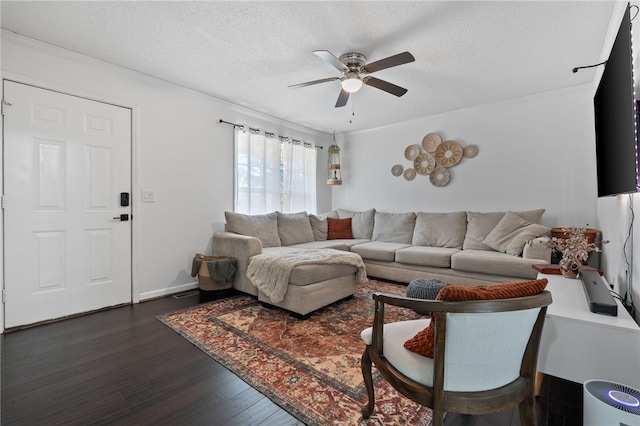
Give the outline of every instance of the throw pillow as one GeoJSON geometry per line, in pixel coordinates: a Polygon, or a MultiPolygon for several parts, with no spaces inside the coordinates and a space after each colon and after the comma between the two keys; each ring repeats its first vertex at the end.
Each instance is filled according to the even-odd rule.
{"type": "MultiPolygon", "coordinates": [[[[441,288],[435,300],[452,301],[495,300],[531,296],[541,293],[545,288],[547,283],[547,279],[538,279],[540,280],[525,281],[504,283],[486,287],[476,287],[451,285],[441,288]]],[[[434,354],[435,332],[435,317],[432,313],[431,321],[427,327],[419,332],[413,337],[405,342],[404,347],[411,351],[427,357],[433,358],[434,354]]]]}
{"type": "MultiPolygon", "coordinates": [[[[463,244],[463,249],[467,250],[471,249],[478,250],[492,251],[493,249],[482,243],[482,242],[504,216],[506,212],[475,212],[469,211],[467,214],[467,228],[463,244]]],[[[539,210],[521,211],[513,212],[513,213],[530,222],[538,224],[545,210],[543,209],[537,209],[539,210]]]]}
{"type": "Polygon", "coordinates": [[[327,240],[328,230],[328,223],[326,218],[319,217],[310,213],[309,218],[315,242],[316,241],[322,241],[327,240]]]}
{"type": "Polygon", "coordinates": [[[331,218],[327,218],[328,229],[327,240],[342,239],[353,239],[352,228],[352,219],[350,218],[339,219],[331,218]]]}
{"type": "Polygon", "coordinates": [[[528,221],[517,215],[508,211],[482,242],[484,244],[498,251],[519,257],[522,254],[525,244],[530,240],[547,234],[552,230],[545,226],[528,221]]]}
{"type": "Polygon", "coordinates": [[[287,246],[314,241],[314,236],[307,212],[291,213],[285,213],[277,212],[277,220],[278,232],[281,243],[283,246],[287,246]]]}
{"type": "Polygon", "coordinates": [[[279,247],[281,244],[278,232],[276,212],[259,215],[248,215],[226,211],[225,214],[227,231],[242,235],[251,236],[259,239],[263,247],[279,247]]]}

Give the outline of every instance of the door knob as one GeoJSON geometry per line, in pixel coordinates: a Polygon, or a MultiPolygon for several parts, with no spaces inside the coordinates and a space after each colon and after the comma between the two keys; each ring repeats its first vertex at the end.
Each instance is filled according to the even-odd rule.
{"type": "Polygon", "coordinates": [[[121,221],[128,221],[129,219],[129,215],[127,214],[121,214],[120,216],[112,218],[115,219],[119,219],[121,221]]]}

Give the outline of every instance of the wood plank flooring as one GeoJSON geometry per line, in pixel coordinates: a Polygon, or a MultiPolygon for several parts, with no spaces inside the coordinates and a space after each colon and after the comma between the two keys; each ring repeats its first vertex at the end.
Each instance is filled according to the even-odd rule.
{"type": "MultiPolygon", "coordinates": [[[[186,308],[198,303],[198,295],[181,298],[169,297],[104,311],[0,335],[1,367],[1,410],[0,421],[2,425],[277,425],[303,425],[299,421],[156,319],[156,315],[186,308]]],[[[449,416],[444,423],[449,426],[519,426],[517,409],[492,416],[449,416]]],[[[547,414],[543,413],[544,424],[550,425],[547,414]]]]}

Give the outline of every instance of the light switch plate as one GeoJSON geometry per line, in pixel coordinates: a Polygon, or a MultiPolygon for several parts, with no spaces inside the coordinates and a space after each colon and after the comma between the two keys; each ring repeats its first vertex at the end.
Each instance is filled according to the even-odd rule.
{"type": "Polygon", "coordinates": [[[142,190],[141,193],[141,201],[144,202],[148,202],[152,203],[156,201],[156,196],[155,191],[151,190],[142,190]]]}

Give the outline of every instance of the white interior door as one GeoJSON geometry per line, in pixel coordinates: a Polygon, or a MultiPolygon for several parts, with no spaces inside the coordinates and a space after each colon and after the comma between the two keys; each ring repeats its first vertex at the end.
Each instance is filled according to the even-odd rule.
{"type": "Polygon", "coordinates": [[[130,215],[130,207],[121,205],[120,193],[131,193],[131,110],[14,82],[4,81],[4,98],[8,104],[4,110],[4,208],[5,328],[39,322],[125,303],[131,302],[131,221],[121,221],[121,215],[130,215]]]}

